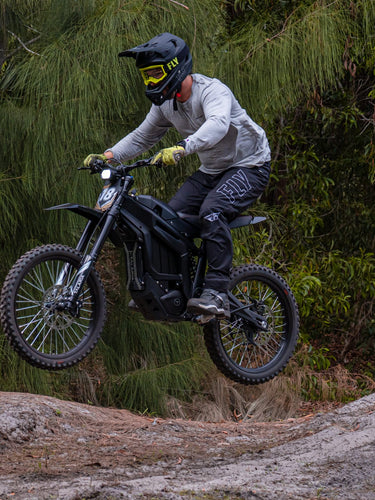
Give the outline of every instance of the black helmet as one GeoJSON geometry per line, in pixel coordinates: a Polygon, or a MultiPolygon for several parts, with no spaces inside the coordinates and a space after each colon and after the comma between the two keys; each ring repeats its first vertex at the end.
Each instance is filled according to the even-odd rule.
{"type": "Polygon", "coordinates": [[[176,36],[166,32],[158,35],[146,43],[120,53],[119,56],[132,57],[136,60],[136,65],[140,70],[146,85],[146,95],[154,104],[159,106],[166,100],[170,98],[174,92],[180,91],[182,81],[191,73],[192,67],[192,58],[188,47],[182,39],[176,36]]]}

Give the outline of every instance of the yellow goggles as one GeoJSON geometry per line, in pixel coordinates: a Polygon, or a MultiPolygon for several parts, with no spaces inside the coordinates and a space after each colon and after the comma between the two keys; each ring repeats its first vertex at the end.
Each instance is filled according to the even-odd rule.
{"type": "Polygon", "coordinates": [[[167,75],[163,65],[155,65],[157,66],[152,66],[145,68],[141,68],[140,71],[144,81],[145,85],[149,85],[150,83],[157,84],[163,80],[167,75]]]}

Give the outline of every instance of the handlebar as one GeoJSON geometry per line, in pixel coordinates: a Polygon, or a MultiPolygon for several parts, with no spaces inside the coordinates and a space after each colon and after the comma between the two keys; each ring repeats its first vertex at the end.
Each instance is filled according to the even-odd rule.
{"type": "MultiPolygon", "coordinates": [[[[108,162],[100,159],[96,159],[92,161],[88,167],[78,167],[78,170],[90,170],[91,175],[92,174],[100,173],[104,170],[109,169],[121,175],[126,175],[132,170],[143,167],[150,166],[152,161],[153,157],[146,159],[142,159],[135,162],[129,165],[125,165],[120,163],[116,166],[112,165],[108,162]]],[[[153,166],[161,167],[163,165],[160,161],[153,164],[153,166]]],[[[113,159],[110,160],[113,161],[113,159]]]]}

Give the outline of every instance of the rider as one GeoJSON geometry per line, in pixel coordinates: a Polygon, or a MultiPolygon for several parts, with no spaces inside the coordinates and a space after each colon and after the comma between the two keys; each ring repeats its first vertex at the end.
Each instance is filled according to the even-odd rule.
{"type": "Polygon", "coordinates": [[[199,170],[189,177],[168,204],[179,213],[199,215],[202,238],[206,244],[208,265],[203,292],[200,297],[191,298],[188,302],[188,310],[196,314],[213,314],[219,317],[230,317],[227,292],[233,253],[231,234],[228,223],[251,205],[263,192],[268,182],[270,171],[270,150],[265,131],[252,120],[240,106],[229,88],[217,79],[192,72],[192,58],[188,47],[182,39],[169,33],[162,33],[143,44],[120,53],[119,56],[133,57],[146,85],[146,95],[152,102],[151,109],[143,122],[138,127],[101,155],[89,155],[84,162],[87,166],[93,158],[115,159],[124,162],[141,154],[157,143],[172,126],[182,135],[182,140],[174,146],[160,150],[153,158],[152,163],[162,163],[166,165],[174,165],[184,156],[197,153],[201,163],[199,170]]]}

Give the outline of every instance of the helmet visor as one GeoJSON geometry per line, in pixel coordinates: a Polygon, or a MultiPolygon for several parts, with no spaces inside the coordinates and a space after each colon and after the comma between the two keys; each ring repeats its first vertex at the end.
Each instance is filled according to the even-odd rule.
{"type": "Polygon", "coordinates": [[[140,71],[144,81],[145,85],[149,85],[150,83],[155,84],[157,84],[161,82],[167,75],[163,65],[155,65],[148,67],[144,68],[140,68],[140,71]]]}

